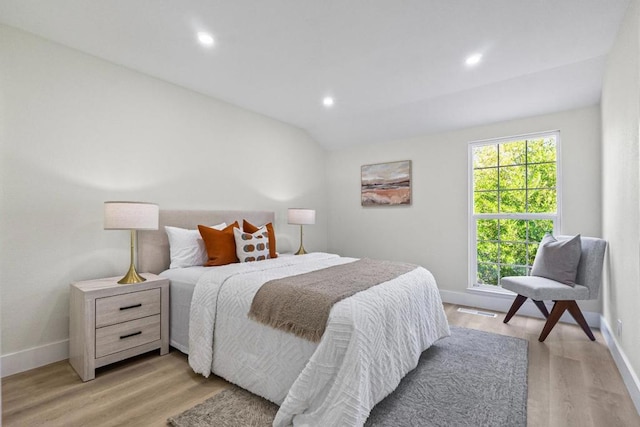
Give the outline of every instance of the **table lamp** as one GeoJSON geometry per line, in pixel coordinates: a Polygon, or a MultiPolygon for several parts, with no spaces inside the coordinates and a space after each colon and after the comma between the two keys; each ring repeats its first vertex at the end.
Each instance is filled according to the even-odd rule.
{"type": "Polygon", "coordinates": [[[131,262],[128,273],[117,283],[121,284],[128,284],[144,282],[146,279],[140,276],[136,271],[134,263],[134,251],[136,234],[136,230],[157,230],[159,221],[159,208],[157,204],[141,202],[108,201],[104,203],[104,230],[131,230],[131,262]]]}
{"type": "Polygon", "coordinates": [[[315,210],[310,209],[298,208],[288,208],[288,224],[300,225],[300,247],[296,255],[301,255],[307,253],[303,246],[303,225],[310,225],[315,224],[315,217],[316,213],[315,210]]]}

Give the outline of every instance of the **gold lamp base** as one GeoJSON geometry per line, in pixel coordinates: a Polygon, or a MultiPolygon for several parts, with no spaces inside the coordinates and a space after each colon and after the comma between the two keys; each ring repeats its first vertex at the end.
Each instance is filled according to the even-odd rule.
{"type": "Polygon", "coordinates": [[[146,281],[146,279],[138,274],[133,264],[132,263],[126,275],[116,283],[121,284],[129,284],[140,283],[146,281]]]}
{"type": "Polygon", "coordinates": [[[304,226],[300,225],[300,245],[299,250],[294,254],[297,255],[302,255],[307,254],[307,253],[303,246],[303,227],[304,226]]]}
{"type": "Polygon", "coordinates": [[[135,230],[131,230],[131,238],[130,251],[131,261],[129,269],[125,276],[116,283],[121,284],[129,284],[140,283],[146,281],[146,279],[138,274],[135,268],[134,261],[134,256],[135,236],[136,238],[135,230]]]}

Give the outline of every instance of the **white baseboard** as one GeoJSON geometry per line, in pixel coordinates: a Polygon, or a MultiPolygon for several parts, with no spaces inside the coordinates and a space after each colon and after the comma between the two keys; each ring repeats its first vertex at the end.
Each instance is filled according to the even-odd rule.
{"type": "MultiPolygon", "coordinates": [[[[440,290],[441,297],[443,302],[502,312],[508,312],[514,299],[512,295],[494,292],[474,291],[459,292],[455,291],[440,290]]],[[[517,314],[544,319],[544,317],[532,301],[528,299],[519,310],[517,314]]],[[[601,314],[592,312],[583,312],[587,324],[592,328],[600,328],[600,322],[601,314]]],[[[561,322],[577,324],[569,313],[565,313],[560,319],[561,322]]],[[[546,303],[548,310],[552,308],[552,304],[546,303]]]]}
{"type": "Polygon", "coordinates": [[[13,353],[6,354],[1,356],[1,362],[0,366],[2,379],[7,376],[26,371],[42,366],[63,360],[68,359],[69,355],[69,341],[68,339],[13,353]]]}
{"type": "Polygon", "coordinates": [[[619,345],[606,319],[602,315],[601,322],[601,332],[604,338],[616,364],[638,413],[640,413],[640,381],[623,350],[619,345]]]}

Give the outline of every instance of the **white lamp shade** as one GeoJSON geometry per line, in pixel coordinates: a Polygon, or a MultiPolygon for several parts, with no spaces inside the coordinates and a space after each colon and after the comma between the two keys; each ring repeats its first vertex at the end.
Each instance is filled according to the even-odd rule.
{"type": "Polygon", "coordinates": [[[110,201],[104,203],[104,230],[157,230],[159,222],[159,208],[157,204],[140,202],[130,202],[110,201]]]}
{"type": "Polygon", "coordinates": [[[315,224],[316,211],[311,209],[295,208],[288,208],[288,223],[298,225],[308,225],[315,224]]]}

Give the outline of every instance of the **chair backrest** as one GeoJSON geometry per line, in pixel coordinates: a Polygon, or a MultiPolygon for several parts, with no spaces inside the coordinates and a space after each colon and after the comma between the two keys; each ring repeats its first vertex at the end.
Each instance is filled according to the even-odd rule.
{"type": "MultiPolygon", "coordinates": [[[[589,289],[589,299],[597,299],[598,297],[602,281],[602,277],[604,258],[607,242],[599,238],[587,237],[581,236],[581,256],[578,267],[576,279],[576,283],[584,286],[589,289]]],[[[575,236],[557,236],[557,240],[566,240],[575,236]]]]}

